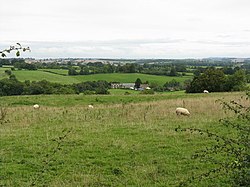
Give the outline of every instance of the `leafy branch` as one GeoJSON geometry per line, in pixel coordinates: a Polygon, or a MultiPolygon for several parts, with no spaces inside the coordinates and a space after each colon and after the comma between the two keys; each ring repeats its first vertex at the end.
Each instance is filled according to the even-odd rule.
{"type": "Polygon", "coordinates": [[[15,53],[17,54],[15,54],[18,58],[20,55],[21,50],[22,52],[31,51],[29,47],[21,47],[23,46],[19,43],[16,43],[16,46],[11,46],[8,48],[1,51],[0,52],[1,57],[6,57],[8,52],[9,53],[12,51],[16,51],[15,53]]]}
{"type": "Polygon", "coordinates": [[[195,128],[181,128],[180,126],[175,129],[178,132],[184,132],[197,133],[203,136],[206,136],[215,142],[213,145],[202,150],[197,151],[192,155],[192,159],[197,159],[203,162],[214,165],[214,167],[206,172],[199,175],[193,176],[179,183],[179,186],[190,186],[195,181],[200,181],[206,179],[214,179],[219,177],[217,176],[223,177],[229,179],[231,184],[234,186],[250,186],[250,119],[250,106],[248,101],[250,97],[250,93],[247,93],[243,100],[242,104],[238,102],[234,101],[227,102],[219,100],[225,111],[230,111],[234,113],[234,117],[230,117],[220,120],[220,123],[226,127],[228,131],[233,131],[234,135],[230,137],[230,132],[225,136],[206,130],[195,128]]]}

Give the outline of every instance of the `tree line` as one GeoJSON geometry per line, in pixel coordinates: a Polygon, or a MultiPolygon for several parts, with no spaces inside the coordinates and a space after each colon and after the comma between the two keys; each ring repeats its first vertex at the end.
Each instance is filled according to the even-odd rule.
{"type": "MultiPolygon", "coordinates": [[[[210,66],[197,66],[200,64],[195,64],[195,62],[192,62],[193,65],[191,66],[180,61],[172,61],[175,63],[161,63],[157,64],[143,63],[145,64],[137,63],[115,64],[106,63],[108,64],[103,64],[102,62],[98,62],[83,64],[79,63],[75,66],[73,62],[61,63],[56,62],[48,63],[41,62],[29,63],[25,63],[25,59],[20,58],[18,59],[14,58],[12,59],[0,59],[0,67],[3,65],[9,65],[13,66],[12,70],[18,69],[19,70],[25,69],[26,70],[49,69],[64,69],[68,70],[68,75],[72,76],[77,75],[84,75],[104,73],[138,73],[155,75],[172,76],[182,76],[187,74],[185,73],[192,73],[196,76],[198,76],[206,71],[208,67],[211,67],[212,63],[210,66]]],[[[224,74],[229,75],[233,75],[237,71],[241,69],[245,70],[247,82],[250,83],[250,64],[246,63],[240,66],[233,67],[233,65],[229,63],[229,64],[224,63],[222,67],[216,68],[222,70],[224,74]]]]}
{"type": "Polygon", "coordinates": [[[0,96],[22,95],[29,95],[50,94],[77,94],[81,93],[88,94],[109,94],[108,89],[110,88],[110,84],[108,82],[104,81],[89,81],[75,84],[67,85],[57,83],[53,83],[45,80],[39,81],[32,81],[27,80],[23,82],[18,81],[14,75],[10,75],[9,78],[7,78],[0,80],[0,96]]]}
{"type": "Polygon", "coordinates": [[[118,65],[110,64],[104,64],[100,62],[96,62],[94,63],[89,63],[85,65],[80,65],[80,71],[78,67],[76,67],[72,66],[68,67],[68,75],[87,75],[91,74],[108,73],[139,73],[156,75],[175,76],[181,76],[185,74],[179,72],[187,72],[186,66],[180,65],[171,65],[167,64],[163,65],[156,65],[148,64],[142,65],[134,63],[127,63],[123,65],[119,64],[118,65]]]}

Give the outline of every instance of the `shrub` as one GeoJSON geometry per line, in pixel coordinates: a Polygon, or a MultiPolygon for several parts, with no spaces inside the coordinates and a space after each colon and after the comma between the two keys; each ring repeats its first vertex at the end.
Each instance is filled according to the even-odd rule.
{"type": "Polygon", "coordinates": [[[235,115],[232,117],[225,118],[220,120],[220,123],[224,125],[227,129],[227,135],[217,134],[208,130],[189,128],[184,129],[179,127],[175,129],[177,130],[190,132],[192,133],[196,132],[213,140],[215,140],[215,142],[212,146],[196,152],[193,156],[193,158],[211,165],[216,166],[207,172],[197,176],[194,176],[180,183],[180,186],[189,186],[196,180],[209,179],[221,177],[228,180],[232,186],[250,186],[250,125],[250,107],[247,101],[250,97],[250,93],[247,93],[246,100],[241,103],[234,101],[228,102],[220,101],[225,111],[232,111],[235,115]],[[229,132],[235,132],[230,134],[229,132]]]}
{"type": "Polygon", "coordinates": [[[151,90],[144,90],[139,93],[141,94],[154,94],[154,90],[150,89],[151,90]]]}
{"type": "Polygon", "coordinates": [[[130,95],[131,93],[127,91],[123,94],[126,95],[130,95]]]}

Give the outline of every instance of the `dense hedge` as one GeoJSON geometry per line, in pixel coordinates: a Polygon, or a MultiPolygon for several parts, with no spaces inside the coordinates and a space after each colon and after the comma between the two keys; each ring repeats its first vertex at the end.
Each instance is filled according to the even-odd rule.
{"type": "Polygon", "coordinates": [[[81,93],[94,94],[109,94],[108,89],[110,86],[108,82],[104,81],[90,81],[74,84],[69,85],[65,85],[57,83],[52,83],[48,81],[44,80],[40,81],[32,81],[32,82],[28,80],[24,82],[24,83],[17,80],[14,75],[10,75],[10,77],[5,79],[0,80],[0,96],[22,95],[29,95],[50,94],[77,94],[81,93]]]}

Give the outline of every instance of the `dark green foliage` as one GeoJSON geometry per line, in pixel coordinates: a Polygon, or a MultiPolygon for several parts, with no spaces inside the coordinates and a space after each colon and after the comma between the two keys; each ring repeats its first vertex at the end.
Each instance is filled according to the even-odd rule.
{"type": "Polygon", "coordinates": [[[169,76],[177,76],[178,75],[176,70],[175,67],[172,67],[170,71],[169,76]]]}
{"type": "Polygon", "coordinates": [[[199,71],[198,69],[193,72],[193,73],[195,77],[197,77],[201,75],[200,69],[199,71]]]}
{"type": "Polygon", "coordinates": [[[68,71],[68,75],[78,75],[77,71],[73,68],[70,68],[68,71]]]}
{"type": "Polygon", "coordinates": [[[5,79],[0,80],[0,96],[17,95],[21,95],[23,93],[24,89],[24,84],[18,81],[12,77],[13,78],[5,79]]]}
{"type": "Polygon", "coordinates": [[[236,71],[233,75],[229,75],[226,80],[225,87],[225,91],[241,91],[245,89],[246,83],[247,82],[245,72],[243,70],[240,70],[236,71]]]}
{"type": "Polygon", "coordinates": [[[134,87],[138,89],[139,87],[140,89],[140,85],[142,84],[142,82],[140,78],[137,78],[135,82],[135,86],[134,87]]]}
{"type": "Polygon", "coordinates": [[[7,75],[11,75],[12,74],[11,70],[5,70],[5,72],[7,75]]]}
{"type": "Polygon", "coordinates": [[[194,176],[180,183],[180,186],[191,186],[196,181],[200,181],[204,179],[211,179],[221,177],[227,180],[231,186],[242,186],[246,187],[250,186],[250,107],[249,105],[250,93],[247,93],[247,96],[240,102],[233,101],[229,102],[220,101],[225,111],[229,111],[234,113],[234,116],[219,120],[221,124],[226,127],[226,134],[220,134],[212,132],[208,130],[199,129],[195,128],[185,128],[185,129],[178,127],[176,130],[184,131],[192,133],[198,133],[211,139],[214,140],[214,144],[210,147],[206,147],[204,150],[198,151],[193,155],[193,159],[198,159],[202,162],[205,162],[210,165],[215,166],[207,172],[200,175],[194,176]]]}
{"type": "Polygon", "coordinates": [[[87,91],[94,91],[99,94],[108,94],[107,90],[109,90],[107,89],[111,87],[110,86],[108,82],[106,81],[87,81],[85,82],[80,83],[76,84],[73,84],[74,90],[75,88],[76,93],[83,93],[87,91]]]}
{"type": "Polygon", "coordinates": [[[22,69],[31,70],[37,70],[37,66],[35,64],[31,64],[23,62],[16,62],[15,64],[14,62],[14,67],[20,70],[22,69]]]}
{"type": "Polygon", "coordinates": [[[151,83],[149,86],[150,88],[157,92],[163,92],[164,90],[163,86],[160,85],[156,83],[151,83]]]}
{"type": "Polygon", "coordinates": [[[98,94],[110,94],[108,90],[108,89],[103,86],[97,88],[96,89],[95,93],[98,94]]]}
{"type": "Polygon", "coordinates": [[[102,94],[109,94],[108,90],[110,87],[109,83],[105,81],[92,81],[84,82],[76,84],[69,85],[65,85],[57,83],[52,83],[48,81],[44,80],[40,81],[35,81],[31,82],[27,80],[23,83],[17,80],[15,76],[14,75],[10,75],[9,79],[4,79],[0,80],[0,96],[19,95],[29,95],[50,94],[78,94],[82,92],[85,92],[90,91],[91,93],[102,94]]]}
{"type": "MultiPolygon", "coordinates": [[[[139,73],[157,75],[176,76],[180,76],[181,74],[177,72],[187,72],[186,65],[182,64],[143,64],[143,65],[136,63],[116,64],[116,65],[108,63],[106,64],[101,63],[103,62],[96,62],[90,63],[90,62],[85,65],[83,65],[79,64],[79,65],[81,69],[78,73],[78,71],[71,70],[74,69],[71,64],[66,65],[67,68],[68,66],[69,72],[68,76],[69,75],[86,75],[90,74],[111,73],[139,73]]],[[[61,64],[59,65],[58,63],[57,67],[61,66],[61,64]]],[[[44,67],[38,67],[41,68],[47,68],[43,66],[44,67]]]]}
{"type": "Polygon", "coordinates": [[[199,93],[204,91],[202,90],[207,90],[211,92],[235,91],[239,91],[244,89],[246,81],[246,77],[244,72],[245,71],[241,70],[236,71],[233,75],[230,75],[226,76],[221,69],[217,69],[213,67],[207,69],[204,73],[199,75],[200,76],[195,76],[191,83],[186,87],[186,92],[189,93],[199,93]]]}
{"type": "Polygon", "coordinates": [[[181,86],[180,82],[178,82],[174,79],[173,78],[170,82],[166,82],[163,86],[164,90],[171,91],[176,91],[181,90],[182,86],[181,86]]]}

